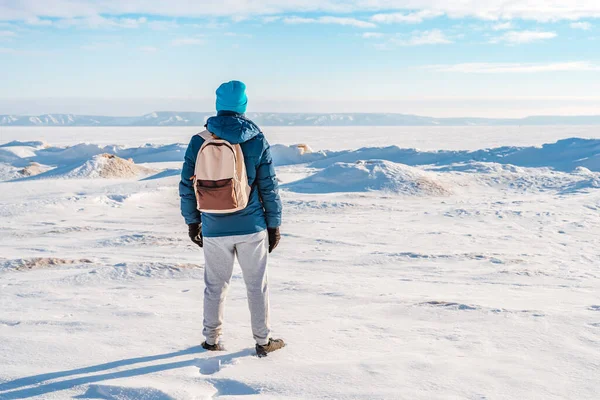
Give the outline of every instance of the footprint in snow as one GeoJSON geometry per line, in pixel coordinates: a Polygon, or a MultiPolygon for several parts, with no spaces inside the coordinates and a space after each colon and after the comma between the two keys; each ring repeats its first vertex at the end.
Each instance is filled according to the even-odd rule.
{"type": "MultiPolygon", "coordinates": [[[[223,367],[237,364],[241,359],[255,354],[253,349],[247,349],[234,353],[219,355],[213,357],[207,358],[199,358],[195,360],[195,365],[199,368],[199,372],[203,375],[212,375],[220,371],[223,367]]],[[[214,353],[208,352],[212,354],[214,353]]]]}

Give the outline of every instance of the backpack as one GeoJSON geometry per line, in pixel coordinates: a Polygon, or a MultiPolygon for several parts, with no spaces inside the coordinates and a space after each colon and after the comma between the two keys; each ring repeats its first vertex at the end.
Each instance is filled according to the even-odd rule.
{"type": "Polygon", "coordinates": [[[219,214],[230,214],[244,209],[248,204],[251,190],[248,181],[243,153],[240,144],[232,144],[225,140],[218,138],[206,130],[197,134],[205,140],[198,153],[195,165],[194,188],[197,201],[197,208],[200,212],[219,214]]]}

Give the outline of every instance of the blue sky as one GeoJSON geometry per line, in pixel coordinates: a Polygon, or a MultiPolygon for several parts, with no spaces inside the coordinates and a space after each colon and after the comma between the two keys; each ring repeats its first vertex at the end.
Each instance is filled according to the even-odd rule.
{"type": "Polygon", "coordinates": [[[159,110],[212,110],[214,90],[222,80],[240,79],[248,83],[249,111],[371,112],[382,111],[441,116],[519,116],[535,114],[600,114],[600,2],[584,0],[563,1],[547,0],[487,0],[452,2],[438,0],[358,1],[262,1],[190,2],[182,0],[162,1],[0,0],[0,72],[3,78],[0,94],[0,114],[59,112],[130,115],[159,110]]]}

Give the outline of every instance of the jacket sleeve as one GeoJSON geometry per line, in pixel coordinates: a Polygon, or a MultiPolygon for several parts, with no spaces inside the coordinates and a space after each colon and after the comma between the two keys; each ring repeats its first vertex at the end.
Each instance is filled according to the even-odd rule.
{"type": "Polygon", "coordinates": [[[200,137],[196,135],[191,140],[186,151],[184,159],[179,187],[181,213],[185,220],[186,224],[201,223],[201,213],[197,210],[197,206],[192,177],[194,176],[195,170],[195,165],[197,154],[203,141],[200,137]]]}
{"type": "Polygon", "coordinates": [[[268,228],[276,228],[281,225],[282,217],[282,204],[278,188],[278,183],[269,145],[265,138],[263,152],[257,170],[257,177],[256,181],[260,196],[262,200],[266,215],[268,228]]]}

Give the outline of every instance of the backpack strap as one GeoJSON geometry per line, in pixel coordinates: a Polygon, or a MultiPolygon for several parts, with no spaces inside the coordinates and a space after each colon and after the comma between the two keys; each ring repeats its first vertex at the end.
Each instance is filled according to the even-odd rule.
{"type": "Polygon", "coordinates": [[[213,140],[214,138],[212,134],[207,130],[205,130],[197,134],[206,141],[213,140]]]}

